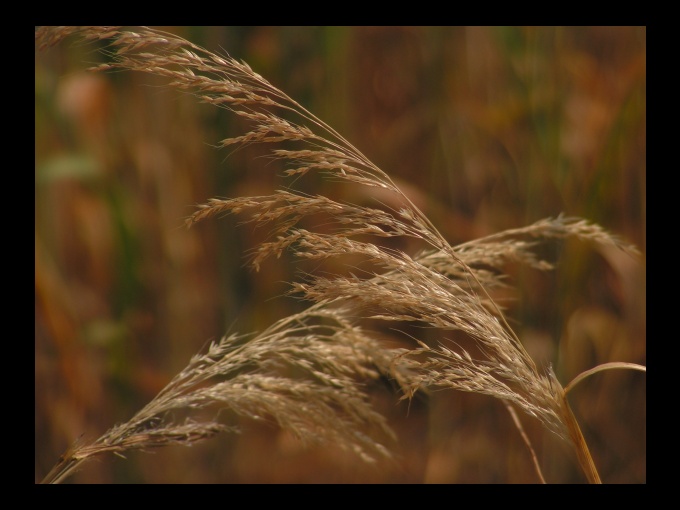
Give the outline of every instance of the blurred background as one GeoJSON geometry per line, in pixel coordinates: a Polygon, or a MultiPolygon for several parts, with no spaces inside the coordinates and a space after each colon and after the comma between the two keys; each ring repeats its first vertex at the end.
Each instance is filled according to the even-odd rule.
{"type": "MultiPolygon", "coordinates": [[[[583,371],[610,360],[646,364],[646,29],[642,27],[159,27],[211,50],[245,60],[256,71],[336,129],[395,180],[453,244],[563,213],[589,219],[636,245],[644,255],[638,261],[615,249],[604,249],[569,241],[545,248],[559,267],[550,274],[510,267],[518,289],[507,309],[510,322],[540,367],[552,363],[563,386],[583,371]]],[[[243,267],[247,254],[266,234],[233,218],[214,219],[186,230],[183,220],[208,198],[266,194],[286,184],[279,165],[261,157],[262,149],[254,147],[231,152],[212,148],[221,139],[242,134],[245,127],[235,116],[165,87],[161,78],[127,72],[89,74],[85,68],[104,61],[98,46],[69,39],[35,57],[35,482],[40,481],[77,437],[94,440],[115,424],[127,421],[200,351],[226,333],[260,331],[303,305],[283,295],[297,268],[287,259],[268,261],[258,274],[243,267]]],[[[397,433],[394,461],[369,465],[330,446],[306,447],[275,426],[229,417],[243,429],[187,448],[175,447],[102,458],[84,465],[70,483],[537,483],[529,453],[503,404],[489,397],[446,391],[416,397],[409,406],[389,384],[378,383],[369,390],[397,433]]],[[[616,369],[587,378],[570,393],[571,403],[604,483],[646,483],[646,374],[616,369]]],[[[549,483],[585,482],[572,451],[528,416],[520,416],[549,483]]],[[[328,184],[312,179],[300,184],[305,191],[332,193],[328,184]]],[[[346,200],[366,202],[371,189],[344,190],[346,200]]]]}

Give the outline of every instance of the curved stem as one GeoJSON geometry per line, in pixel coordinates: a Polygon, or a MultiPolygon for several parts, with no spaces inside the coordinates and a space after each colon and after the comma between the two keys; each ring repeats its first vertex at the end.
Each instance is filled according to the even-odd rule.
{"type": "Polygon", "coordinates": [[[646,367],[638,364],[623,362],[612,362],[608,363],[605,363],[583,372],[573,379],[564,389],[566,395],[574,386],[587,377],[601,371],[612,369],[631,369],[646,372],[646,367]]]}

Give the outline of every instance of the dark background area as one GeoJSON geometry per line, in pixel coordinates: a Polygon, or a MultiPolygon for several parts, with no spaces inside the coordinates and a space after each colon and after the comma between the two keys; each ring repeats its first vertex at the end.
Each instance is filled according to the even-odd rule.
{"type": "MultiPolygon", "coordinates": [[[[506,308],[512,325],[540,367],[552,363],[563,386],[583,371],[612,360],[646,364],[646,33],[645,27],[162,27],[214,52],[228,51],[332,126],[392,177],[454,245],[504,229],[519,227],[559,213],[587,218],[636,245],[644,255],[637,261],[617,249],[594,248],[577,242],[553,243],[546,248],[559,267],[551,274],[509,267],[518,291],[506,308]]],[[[104,61],[96,45],[68,40],[35,56],[35,481],[40,481],[70,444],[80,436],[93,440],[140,409],[209,342],[227,333],[259,331],[303,305],[283,295],[296,275],[291,259],[269,260],[258,274],[245,268],[246,253],[267,235],[235,218],[214,219],[186,230],[183,220],[208,198],[267,194],[284,185],[280,165],[262,157],[262,149],[216,150],[211,146],[246,129],[235,116],[165,87],[161,78],[127,72],[88,74],[86,67],[104,61]]],[[[368,388],[396,431],[395,461],[369,465],[330,446],[306,447],[276,426],[226,416],[243,429],[188,448],[176,447],[92,461],[68,481],[79,483],[319,483],[533,483],[538,481],[527,450],[502,403],[488,397],[444,390],[403,403],[389,383],[368,388]]],[[[570,401],[604,483],[646,483],[646,374],[617,370],[590,376],[570,393],[570,401]]],[[[585,482],[570,448],[524,415],[520,416],[550,483],[585,482]]],[[[334,184],[310,179],[298,184],[304,191],[342,194],[345,200],[367,204],[374,189],[333,189],[334,184]]]]}

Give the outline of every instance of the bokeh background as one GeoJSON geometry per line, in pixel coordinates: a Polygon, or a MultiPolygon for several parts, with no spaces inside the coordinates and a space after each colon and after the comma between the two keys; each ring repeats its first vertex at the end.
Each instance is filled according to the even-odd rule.
{"type": "MultiPolygon", "coordinates": [[[[552,363],[563,385],[583,371],[610,360],[646,364],[646,29],[642,27],[160,27],[214,51],[225,51],[249,65],[340,132],[397,181],[453,244],[562,213],[588,218],[636,245],[644,255],[636,261],[617,249],[598,249],[572,241],[545,248],[559,268],[550,274],[510,267],[518,291],[507,305],[511,324],[541,367],[552,363]]],[[[232,218],[215,219],[186,230],[182,220],[207,198],[268,193],[285,184],[279,165],[263,158],[258,147],[229,152],[211,147],[221,139],[242,134],[245,126],[228,113],[164,87],[161,78],[126,72],[91,74],[84,69],[103,60],[97,46],[69,39],[35,57],[35,482],[41,480],[68,446],[81,435],[92,440],[141,409],[207,343],[227,333],[258,331],[302,306],[284,294],[296,268],[286,258],[268,262],[258,274],[244,268],[245,255],[265,234],[232,218]]],[[[369,391],[398,434],[394,461],[369,465],[330,446],[306,447],[275,426],[229,417],[243,429],[188,448],[175,447],[89,462],[69,483],[538,483],[528,452],[502,403],[488,397],[445,390],[402,403],[391,385],[377,382],[369,391]]],[[[604,483],[646,483],[646,374],[618,370],[591,376],[570,392],[570,399],[604,483]]],[[[571,451],[529,417],[521,416],[549,483],[585,482],[571,451]]],[[[299,184],[307,191],[332,193],[329,184],[312,180],[299,184]]],[[[371,189],[345,191],[348,200],[367,202],[371,189]]]]}

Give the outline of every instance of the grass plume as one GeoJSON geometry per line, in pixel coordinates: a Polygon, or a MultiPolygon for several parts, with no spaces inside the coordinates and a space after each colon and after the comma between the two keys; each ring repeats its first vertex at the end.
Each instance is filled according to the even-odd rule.
{"type": "Polygon", "coordinates": [[[407,400],[420,391],[451,389],[495,397],[515,409],[539,420],[544,427],[572,445],[587,479],[595,484],[601,480],[582,433],[566,399],[566,391],[552,371],[539,368],[509,324],[491,292],[508,284],[504,266],[513,262],[544,271],[554,267],[536,248],[548,240],[573,238],[598,245],[613,246],[637,257],[637,249],[598,226],[580,218],[560,216],[452,246],[420,208],[397,185],[394,180],[335,130],[250,68],[248,64],[207,50],[174,35],[146,28],[125,30],[120,27],[40,27],[35,38],[41,49],[59,43],[66,37],[78,36],[85,41],[103,41],[109,62],[92,69],[96,71],[126,70],[153,74],[167,79],[167,86],[193,96],[199,101],[231,111],[251,126],[245,134],[220,141],[217,147],[230,150],[256,144],[272,144],[271,157],[286,164],[285,175],[298,180],[313,173],[331,181],[380,189],[392,194],[396,207],[368,207],[289,189],[274,190],[270,195],[209,200],[186,220],[188,225],[234,213],[259,226],[271,226],[270,237],[252,250],[250,264],[258,271],[269,258],[289,252],[303,261],[360,260],[369,269],[357,274],[309,274],[291,283],[291,293],[311,302],[307,311],[280,320],[262,333],[246,338],[231,336],[211,345],[206,354],[198,354],[150,403],[126,423],[114,427],[93,443],[77,445],[64,454],[45,482],[61,482],[87,459],[105,453],[189,443],[211,437],[229,428],[197,411],[223,408],[254,419],[270,419],[305,441],[328,441],[357,453],[364,461],[390,456],[388,447],[374,436],[397,439],[385,419],[372,408],[360,381],[386,375],[398,382],[407,400]],[[410,348],[392,348],[379,342],[357,324],[366,319],[395,323],[409,323],[436,330],[440,339],[435,346],[415,338],[410,348]],[[412,238],[425,247],[413,255],[381,243],[389,238],[412,238]],[[460,333],[473,342],[474,352],[459,346],[454,339],[460,333]],[[310,228],[316,218],[323,229],[310,228]]]}
{"type": "Polygon", "coordinates": [[[378,457],[389,457],[389,450],[364,431],[377,428],[387,437],[394,436],[383,417],[374,411],[356,379],[378,378],[380,366],[386,373],[389,361],[380,346],[358,328],[349,324],[339,311],[311,307],[304,312],[281,320],[253,338],[244,339],[234,334],[210,345],[206,353],[195,355],[188,365],[147,405],[128,421],[111,429],[93,443],[76,445],[65,454],[43,482],[55,483],[65,479],[86,460],[107,453],[121,454],[127,450],[191,444],[231,429],[211,419],[177,421],[173,413],[189,410],[193,412],[206,408],[223,409],[258,420],[272,420],[304,441],[327,441],[353,451],[366,461],[372,462],[378,457]]]}

